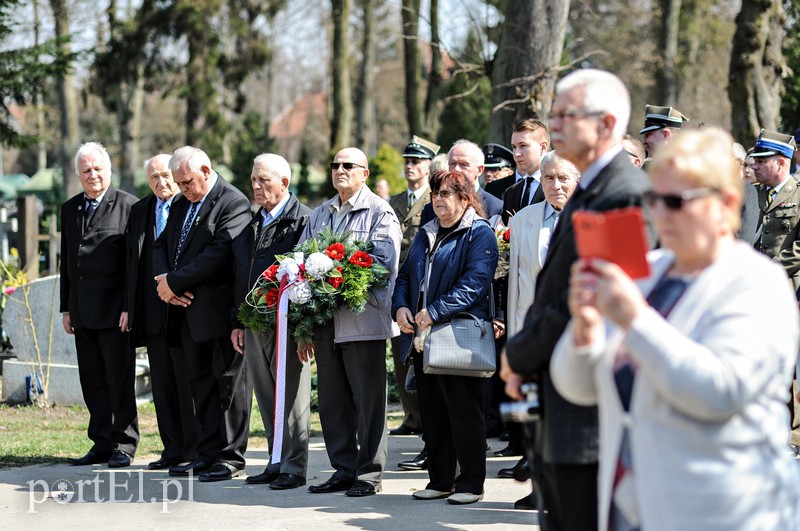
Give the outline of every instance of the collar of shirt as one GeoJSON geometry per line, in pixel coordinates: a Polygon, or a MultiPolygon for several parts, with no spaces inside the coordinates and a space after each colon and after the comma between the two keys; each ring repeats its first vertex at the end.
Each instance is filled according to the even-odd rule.
{"type": "Polygon", "coordinates": [[[519,173],[518,169],[515,173],[515,183],[525,179],[528,177],[532,177],[538,182],[540,182],[541,178],[541,173],[540,169],[539,169],[531,175],[523,174],[519,173]]]}
{"type": "MultiPolygon", "coordinates": [[[[108,189],[106,189],[99,195],[94,199],[99,204],[107,193],[108,189]]],[[[85,193],[84,194],[84,203],[88,202],[93,200],[85,193]]]]}
{"type": "Polygon", "coordinates": [[[168,199],[166,200],[162,200],[161,198],[157,198],[156,209],[160,209],[165,203],[171,207],[171,205],[174,199],[175,199],[175,194],[168,199]]]}
{"type": "Polygon", "coordinates": [[[339,212],[341,210],[351,210],[355,205],[363,191],[365,186],[363,184],[362,187],[350,198],[343,204],[341,204],[341,196],[337,194],[335,200],[331,202],[330,207],[330,211],[333,213],[339,212]]]}
{"type": "Polygon", "coordinates": [[[268,214],[270,215],[272,221],[276,220],[284,210],[290,198],[291,195],[288,191],[285,195],[273,209],[268,212],[262,208],[261,212],[262,220],[262,226],[266,223],[268,214]]]}
{"type": "Polygon", "coordinates": [[[415,201],[419,200],[424,196],[428,189],[428,185],[419,188],[415,191],[407,190],[407,201],[412,195],[415,196],[415,201]]]}
{"type": "Polygon", "coordinates": [[[775,190],[777,195],[789,179],[787,179],[772,188],[767,188],[767,189],[768,194],[770,190],[775,190]]]}
{"type": "Polygon", "coordinates": [[[597,176],[622,150],[622,144],[618,144],[611,147],[593,162],[587,168],[583,173],[579,182],[579,186],[585,191],[591,183],[597,176]]]}
{"type": "Polygon", "coordinates": [[[545,205],[544,218],[546,220],[553,216],[556,211],[552,205],[548,202],[545,201],[545,205]]]}
{"type": "MultiPolygon", "coordinates": [[[[216,184],[219,176],[216,171],[212,171],[212,175],[210,179],[208,191],[201,200],[196,203],[197,207],[195,213],[196,217],[201,208],[204,201],[210,192],[216,184]]],[[[184,219],[184,226],[186,222],[191,211],[191,202],[187,211],[186,216],[184,219]]]]}

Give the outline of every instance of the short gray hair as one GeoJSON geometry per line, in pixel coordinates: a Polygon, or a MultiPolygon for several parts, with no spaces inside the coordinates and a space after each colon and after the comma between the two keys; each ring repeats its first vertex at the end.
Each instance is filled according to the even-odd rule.
{"type": "Polygon", "coordinates": [[[174,171],[179,170],[184,163],[187,165],[189,171],[194,172],[199,172],[204,165],[211,169],[211,163],[207,154],[203,151],[192,146],[184,146],[175,150],[172,155],[169,162],[169,170],[174,171]]]}
{"type": "Polygon", "coordinates": [[[167,161],[167,165],[169,164],[169,160],[171,156],[169,154],[161,153],[155,155],[150,158],[146,159],[144,162],[143,169],[144,167],[145,174],[147,174],[147,170],[149,165],[155,160],[162,157],[166,157],[168,159],[167,161]]]}
{"type": "Polygon", "coordinates": [[[253,169],[260,166],[264,168],[268,173],[276,175],[279,178],[287,178],[291,183],[291,166],[285,158],[279,155],[270,153],[264,153],[255,157],[253,163],[253,169]]]}
{"type": "Polygon", "coordinates": [[[579,170],[569,161],[557,155],[555,151],[548,151],[542,158],[540,164],[540,170],[543,176],[545,174],[547,169],[551,167],[556,167],[560,166],[567,174],[574,177],[576,181],[579,181],[581,176],[579,170]]]}
{"type": "Polygon", "coordinates": [[[474,158],[477,162],[477,166],[484,166],[485,158],[482,150],[480,146],[473,142],[469,140],[465,139],[456,140],[448,152],[448,160],[453,150],[458,146],[464,145],[469,146],[474,158]]]}
{"type": "Polygon", "coordinates": [[[111,162],[110,157],[104,146],[97,142],[86,142],[79,147],[74,158],[74,170],[76,175],[79,175],[79,171],[78,166],[81,159],[91,153],[98,153],[102,158],[107,168],[111,173],[111,162]]]}
{"type": "Polygon", "coordinates": [[[578,88],[583,89],[583,102],[586,112],[604,112],[616,117],[616,123],[612,132],[613,139],[620,140],[624,137],[629,123],[631,111],[630,95],[624,83],[615,75],[609,72],[597,69],[582,69],[571,73],[559,81],[556,86],[556,95],[578,88]]]}

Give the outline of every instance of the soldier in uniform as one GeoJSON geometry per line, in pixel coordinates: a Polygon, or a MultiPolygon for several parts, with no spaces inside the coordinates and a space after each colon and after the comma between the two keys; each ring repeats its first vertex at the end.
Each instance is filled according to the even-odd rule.
{"type": "MultiPolygon", "coordinates": [[[[430,201],[429,177],[431,161],[439,151],[439,146],[423,138],[413,136],[411,142],[404,148],[404,176],[407,182],[407,190],[390,197],[389,202],[401,224],[402,236],[399,262],[402,266],[408,252],[409,247],[421,225],[421,216],[424,208],[430,201]]],[[[391,339],[394,364],[394,375],[404,412],[404,418],[402,424],[388,433],[394,436],[418,434],[423,430],[416,395],[406,390],[406,382],[409,366],[405,362],[411,343],[410,335],[401,334],[391,339]]],[[[407,469],[424,469],[427,464],[427,457],[424,449],[419,455],[408,461],[403,461],[400,466],[407,469]]]]}
{"type": "MultiPolygon", "coordinates": [[[[796,290],[800,284],[800,191],[796,180],[791,177],[790,166],[796,150],[796,142],[792,136],[762,129],[754,148],[750,155],[754,161],[752,167],[757,181],[764,186],[758,188],[758,203],[761,214],[760,232],[756,236],[755,248],[783,265],[796,290]]],[[[794,403],[793,394],[790,385],[790,399],[788,405],[790,416],[790,427],[794,425],[794,403]]],[[[795,446],[791,447],[796,456],[799,449],[795,446]]]]}
{"type": "Polygon", "coordinates": [[[649,157],[653,156],[658,146],[663,143],[669,141],[670,137],[682,127],[683,123],[689,121],[689,119],[673,107],[646,105],[644,126],[638,133],[644,137],[642,141],[649,157]]]}
{"type": "Polygon", "coordinates": [[[505,180],[505,178],[514,174],[515,167],[513,153],[510,149],[500,144],[490,143],[483,146],[482,150],[484,154],[484,172],[482,178],[486,191],[498,198],[502,200],[502,194],[507,188],[515,183],[514,179],[505,180]]]}

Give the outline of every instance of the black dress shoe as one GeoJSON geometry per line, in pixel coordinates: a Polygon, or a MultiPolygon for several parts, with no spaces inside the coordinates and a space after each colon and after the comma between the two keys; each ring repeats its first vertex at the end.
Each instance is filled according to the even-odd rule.
{"type": "Polygon", "coordinates": [[[362,497],[374,495],[382,490],[381,483],[375,483],[375,484],[365,481],[358,480],[354,482],[352,486],[344,494],[349,497],[362,497]]]}
{"type": "Polygon", "coordinates": [[[148,469],[152,470],[156,470],[167,469],[179,465],[182,461],[181,457],[169,458],[165,458],[163,457],[155,461],[148,463],[148,469]]]}
{"type": "Polygon", "coordinates": [[[244,474],[243,468],[239,468],[229,463],[223,462],[217,462],[207,470],[199,474],[198,479],[202,482],[212,482],[229,480],[240,475],[244,474]]]}
{"type": "Polygon", "coordinates": [[[329,493],[345,491],[351,488],[354,484],[354,480],[347,480],[333,476],[327,481],[318,485],[313,485],[308,487],[309,492],[314,493],[329,493]]]}
{"type": "Polygon", "coordinates": [[[71,458],[68,460],[71,465],[76,466],[81,466],[105,463],[107,463],[112,454],[95,451],[97,450],[92,449],[83,456],[79,458],[71,458]]]}
{"type": "Polygon", "coordinates": [[[130,454],[120,450],[115,450],[111,457],[108,461],[108,466],[111,468],[119,468],[126,467],[130,466],[132,458],[130,454]]]}
{"type": "Polygon", "coordinates": [[[271,482],[269,486],[271,489],[280,490],[285,490],[297,488],[306,484],[306,479],[303,477],[288,473],[281,473],[278,478],[271,482]]]}
{"type": "Polygon", "coordinates": [[[525,497],[518,500],[514,503],[514,509],[519,510],[537,510],[535,497],[532,491],[532,493],[525,497]]]}
{"type": "Polygon", "coordinates": [[[262,473],[257,475],[249,476],[244,480],[250,484],[269,484],[276,480],[280,475],[280,473],[276,471],[270,471],[266,468],[262,473]]]}
{"type": "Polygon", "coordinates": [[[389,431],[389,436],[403,436],[419,434],[422,432],[420,430],[416,430],[402,423],[400,426],[389,431]]]}
{"type": "Polygon", "coordinates": [[[421,452],[411,460],[403,461],[398,464],[398,467],[405,470],[423,470],[427,469],[428,465],[427,451],[423,449],[423,451],[421,452]]]}
{"type": "Polygon", "coordinates": [[[190,473],[196,475],[209,469],[213,463],[200,459],[196,459],[184,465],[173,466],[169,470],[169,475],[172,476],[182,477],[189,476],[190,473]]]}
{"type": "Polygon", "coordinates": [[[494,456],[498,457],[502,457],[519,456],[523,455],[523,449],[521,448],[511,447],[513,446],[509,445],[505,448],[494,452],[494,456]]]}
{"type": "Polygon", "coordinates": [[[530,473],[527,464],[527,458],[523,457],[512,467],[500,469],[497,474],[497,478],[502,478],[515,479],[521,482],[527,481],[530,477],[530,473]]]}

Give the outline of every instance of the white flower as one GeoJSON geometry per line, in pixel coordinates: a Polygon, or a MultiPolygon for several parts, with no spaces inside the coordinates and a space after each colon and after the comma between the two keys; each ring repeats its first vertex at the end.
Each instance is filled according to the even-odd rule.
{"type": "Polygon", "coordinates": [[[323,253],[319,252],[310,254],[305,263],[306,273],[313,278],[321,278],[333,268],[334,264],[333,260],[323,253]]]}
{"type": "Polygon", "coordinates": [[[292,303],[301,304],[305,304],[311,300],[313,293],[307,281],[301,281],[292,285],[288,290],[288,298],[292,303]]]}
{"type": "Polygon", "coordinates": [[[300,254],[300,259],[299,263],[296,258],[285,258],[280,261],[277,277],[280,281],[285,275],[288,275],[287,282],[290,282],[297,278],[300,271],[299,265],[302,263],[302,254],[300,254]]]}

